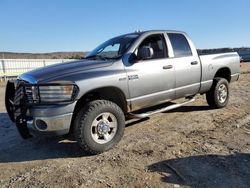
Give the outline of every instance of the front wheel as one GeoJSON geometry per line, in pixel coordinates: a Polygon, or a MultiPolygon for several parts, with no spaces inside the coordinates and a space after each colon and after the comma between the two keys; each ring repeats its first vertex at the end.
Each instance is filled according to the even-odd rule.
{"type": "Polygon", "coordinates": [[[74,135],[79,145],[86,151],[91,154],[96,154],[101,153],[108,150],[112,148],[119,142],[123,135],[125,126],[125,118],[123,112],[119,106],[112,102],[104,100],[96,100],[86,104],[82,110],[77,114],[74,124],[74,135]]]}
{"type": "Polygon", "coordinates": [[[211,89],[206,93],[206,97],[207,103],[208,103],[210,107],[215,108],[221,108],[225,107],[228,103],[229,99],[229,85],[227,80],[223,78],[215,78],[211,89]]]}

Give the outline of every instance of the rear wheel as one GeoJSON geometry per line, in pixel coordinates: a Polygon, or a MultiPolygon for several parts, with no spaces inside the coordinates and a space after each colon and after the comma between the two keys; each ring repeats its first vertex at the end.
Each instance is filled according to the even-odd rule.
{"type": "Polygon", "coordinates": [[[206,97],[207,103],[208,103],[210,107],[215,108],[221,108],[225,107],[228,103],[229,99],[229,85],[227,80],[223,78],[215,78],[211,89],[206,93],[206,97]]]}
{"type": "Polygon", "coordinates": [[[125,126],[125,118],[122,110],[116,104],[109,101],[103,100],[96,100],[86,104],[84,108],[79,112],[75,120],[74,125],[74,135],[79,145],[86,151],[91,154],[97,154],[108,150],[112,148],[119,142],[123,135],[125,126]]]}

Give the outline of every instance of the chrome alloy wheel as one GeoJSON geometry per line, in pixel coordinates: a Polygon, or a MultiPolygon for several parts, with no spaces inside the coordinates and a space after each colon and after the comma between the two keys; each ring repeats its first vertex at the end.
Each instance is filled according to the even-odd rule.
{"type": "Polygon", "coordinates": [[[228,95],[228,90],[225,84],[221,84],[218,89],[218,92],[217,97],[220,103],[224,103],[227,99],[228,95]]]}
{"type": "Polygon", "coordinates": [[[111,141],[114,137],[116,135],[118,124],[116,117],[111,113],[107,112],[106,112],[97,116],[92,123],[91,128],[91,135],[94,141],[99,144],[105,144],[111,141]]]}

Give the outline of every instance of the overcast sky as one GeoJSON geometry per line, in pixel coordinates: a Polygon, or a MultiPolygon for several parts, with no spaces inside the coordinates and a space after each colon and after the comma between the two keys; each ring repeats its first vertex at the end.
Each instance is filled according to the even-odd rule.
{"type": "Polygon", "coordinates": [[[250,21],[249,17],[250,0],[186,0],[115,0],[29,0],[0,0],[0,51],[29,52],[79,51],[89,51],[99,44],[112,37],[138,30],[164,29],[179,30],[186,31],[191,37],[198,48],[239,47],[250,46],[250,21]]]}

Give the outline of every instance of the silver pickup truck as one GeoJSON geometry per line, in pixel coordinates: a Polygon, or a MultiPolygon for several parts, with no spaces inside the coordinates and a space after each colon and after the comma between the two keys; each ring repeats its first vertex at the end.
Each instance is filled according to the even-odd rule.
{"type": "Polygon", "coordinates": [[[73,133],[77,142],[86,151],[93,154],[101,153],[110,149],[120,141],[124,132],[126,118],[143,118],[152,114],[170,110],[193,101],[196,94],[205,94],[209,106],[213,108],[221,108],[227,105],[229,98],[229,83],[239,80],[240,68],[240,58],[237,53],[228,53],[199,56],[193,43],[185,32],[160,30],[131,33],[113,38],[103,43],[81,60],[72,62],[58,64],[34,70],[21,75],[18,79],[7,83],[5,100],[6,108],[10,118],[17,126],[18,130],[23,138],[31,138],[31,130],[36,132],[64,134],[73,133]],[[165,106],[153,111],[147,111],[147,108],[180,98],[186,98],[184,102],[165,106]]]}

